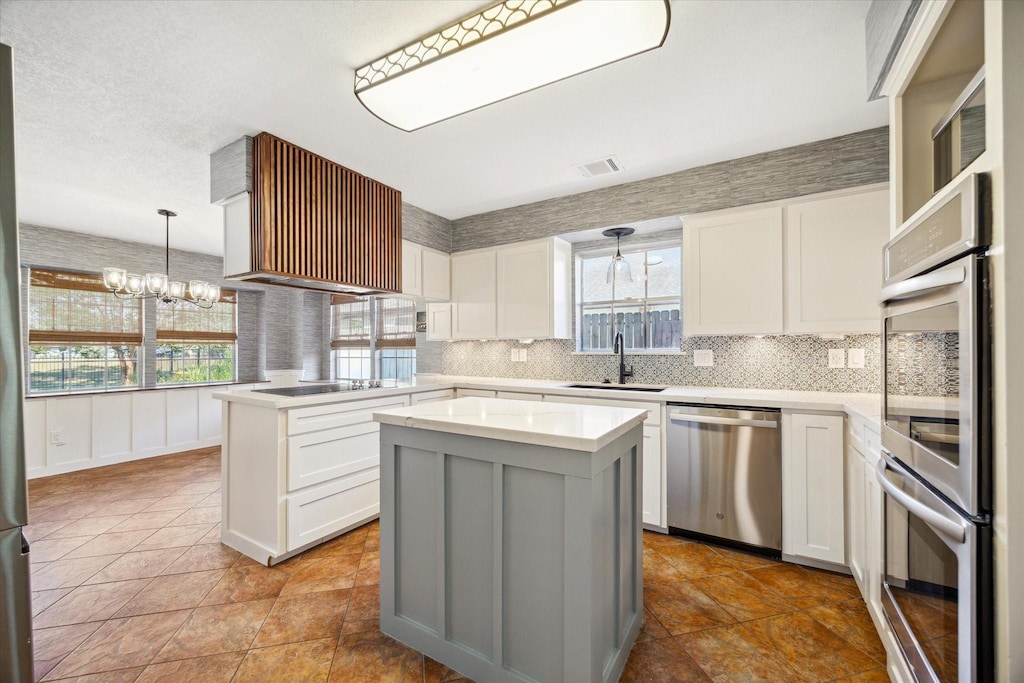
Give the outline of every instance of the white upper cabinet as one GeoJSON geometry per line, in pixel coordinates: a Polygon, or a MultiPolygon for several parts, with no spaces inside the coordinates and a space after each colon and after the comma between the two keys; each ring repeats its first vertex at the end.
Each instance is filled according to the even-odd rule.
{"type": "Polygon", "coordinates": [[[780,206],[763,209],[734,211],[684,219],[683,237],[684,319],[683,331],[687,335],[736,334],[778,334],[784,331],[783,304],[783,210],[780,206]]]}
{"type": "Polygon", "coordinates": [[[755,209],[741,209],[683,218],[684,335],[702,335],[854,333],[878,333],[880,322],[877,296],[882,276],[882,250],[888,239],[888,190],[877,186],[865,191],[847,191],[755,209]]]}
{"type": "Polygon", "coordinates": [[[402,295],[437,301],[447,301],[450,297],[450,255],[403,239],[402,244],[402,295]]]}
{"type": "Polygon", "coordinates": [[[505,339],[544,338],[571,338],[571,303],[569,299],[571,271],[571,246],[561,239],[545,239],[500,247],[496,251],[496,263],[497,337],[505,339]]]}
{"type": "Polygon", "coordinates": [[[882,250],[888,239],[888,189],[794,204],[786,207],[786,331],[791,334],[828,333],[878,333],[880,328],[880,310],[876,301],[882,280],[882,250]]]}
{"type": "Polygon", "coordinates": [[[422,296],[428,300],[446,301],[450,299],[450,255],[446,253],[427,248],[422,248],[422,296]]]}
{"type": "Polygon", "coordinates": [[[402,294],[418,297],[422,295],[422,246],[402,239],[402,294]]]}
{"type": "Polygon", "coordinates": [[[488,339],[495,338],[497,333],[496,317],[496,249],[485,249],[453,254],[451,258],[452,266],[451,290],[453,302],[452,311],[452,339],[488,339]]]}
{"type": "Polygon", "coordinates": [[[427,326],[426,335],[428,340],[433,341],[443,341],[452,339],[452,316],[453,304],[447,303],[428,303],[426,308],[427,320],[427,326]]]}

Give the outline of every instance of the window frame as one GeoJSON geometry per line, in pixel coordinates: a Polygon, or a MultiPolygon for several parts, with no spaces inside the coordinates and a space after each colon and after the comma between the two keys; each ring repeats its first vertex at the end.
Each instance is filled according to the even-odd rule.
{"type": "Polygon", "coordinates": [[[403,298],[371,296],[363,298],[344,295],[336,295],[332,298],[330,315],[331,337],[331,380],[386,380],[407,381],[399,377],[382,377],[384,360],[393,360],[397,369],[405,361],[411,363],[410,380],[416,371],[416,359],[415,302],[403,298]],[[368,334],[338,337],[335,331],[337,310],[336,306],[366,302],[367,310],[364,317],[368,324],[368,334]],[[398,335],[384,329],[383,317],[389,306],[382,303],[389,301],[400,302],[403,307],[412,307],[412,327],[410,333],[398,335]],[[344,359],[348,364],[369,362],[369,377],[342,377],[339,372],[339,365],[344,359]],[[357,351],[370,357],[353,358],[352,353],[357,351]],[[403,353],[411,351],[412,355],[403,357],[403,353]],[[343,352],[347,357],[341,358],[343,352]]]}
{"type": "MultiPolygon", "coordinates": [[[[175,305],[181,302],[169,304],[154,298],[155,335],[152,352],[154,357],[153,388],[167,388],[197,386],[231,384],[237,382],[238,364],[237,352],[238,308],[238,294],[236,290],[221,288],[221,299],[215,304],[227,304],[232,306],[232,322],[233,332],[220,332],[177,330],[168,330],[166,334],[161,335],[160,320],[160,305],[175,305]],[[159,364],[161,358],[157,349],[170,346],[194,346],[208,349],[219,346],[229,346],[231,350],[231,378],[222,380],[208,380],[195,382],[161,382],[159,364]]],[[[205,362],[208,378],[212,371],[212,359],[208,354],[206,358],[196,359],[205,362]]],[[[172,356],[171,360],[172,366],[174,361],[172,356]]]]}
{"type": "MultiPolygon", "coordinates": [[[[609,259],[617,252],[615,247],[599,247],[590,249],[583,249],[574,253],[574,329],[575,354],[589,354],[604,355],[612,352],[614,338],[617,332],[616,307],[633,309],[639,307],[644,323],[643,338],[644,346],[640,348],[625,348],[628,354],[667,355],[680,354],[683,335],[682,328],[682,273],[680,272],[680,288],[678,296],[649,296],[649,278],[644,278],[644,297],[616,298],[615,293],[616,282],[612,282],[612,298],[589,301],[583,299],[583,263],[589,260],[609,259]],[[649,333],[647,320],[648,308],[673,303],[677,304],[680,316],[680,344],[672,347],[650,347],[649,333]],[[610,343],[608,347],[586,348],[583,337],[584,332],[583,321],[586,309],[607,308],[611,317],[610,343]]],[[[675,248],[680,252],[680,271],[682,267],[682,239],[662,239],[636,243],[621,247],[622,256],[644,253],[643,276],[648,274],[648,254],[652,251],[675,248]]]]}

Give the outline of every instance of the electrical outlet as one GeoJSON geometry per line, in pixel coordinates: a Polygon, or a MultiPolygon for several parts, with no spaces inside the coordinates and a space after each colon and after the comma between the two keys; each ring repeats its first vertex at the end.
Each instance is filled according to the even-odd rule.
{"type": "Polygon", "coordinates": [[[510,354],[512,363],[513,362],[518,362],[519,358],[519,349],[516,348],[512,348],[510,354]]]}
{"type": "Polygon", "coordinates": [[[51,444],[56,445],[63,445],[65,444],[63,432],[62,430],[51,430],[50,433],[51,444]]]}
{"type": "Polygon", "coordinates": [[[519,350],[519,358],[520,362],[527,362],[528,358],[528,351],[525,347],[519,350]]]}
{"type": "Polygon", "coordinates": [[[714,364],[713,350],[694,350],[694,367],[712,367],[714,364]]]}
{"type": "Polygon", "coordinates": [[[863,369],[865,366],[865,350],[862,348],[852,348],[848,350],[848,368],[863,369]]]}
{"type": "Polygon", "coordinates": [[[845,349],[828,349],[828,368],[845,368],[845,349]]]}

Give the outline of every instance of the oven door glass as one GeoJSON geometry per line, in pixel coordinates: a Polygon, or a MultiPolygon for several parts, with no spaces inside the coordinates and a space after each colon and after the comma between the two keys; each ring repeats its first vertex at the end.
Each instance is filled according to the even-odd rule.
{"type": "Polygon", "coordinates": [[[980,514],[987,507],[981,494],[979,445],[977,441],[977,427],[980,417],[977,397],[983,392],[975,352],[979,349],[978,298],[980,265],[976,256],[969,256],[930,274],[907,281],[929,278],[947,283],[889,302],[884,313],[883,361],[885,383],[883,445],[901,461],[932,483],[943,494],[970,514],[980,514]]]}
{"type": "Polygon", "coordinates": [[[989,527],[976,525],[924,486],[890,457],[884,457],[880,465],[880,480],[885,490],[886,541],[882,593],[884,611],[908,663],[920,682],[982,681],[990,670],[991,650],[981,637],[988,632],[986,624],[990,616],[986,607],[991,582],[986,576],[984,543],[990,542],[989,527]]]}

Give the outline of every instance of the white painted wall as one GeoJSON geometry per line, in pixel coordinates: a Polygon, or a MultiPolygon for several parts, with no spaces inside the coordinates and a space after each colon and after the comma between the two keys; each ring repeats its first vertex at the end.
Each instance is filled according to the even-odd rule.
{"type": "Polygon", "coordinates": [[[30,398],[25,399],[26,472],[29,479],[138,459],[221,444],[221,402],[212,398],[213,392],[250,389],[251,385],[207,386],[30,398]]]}

